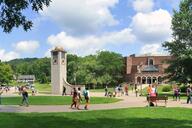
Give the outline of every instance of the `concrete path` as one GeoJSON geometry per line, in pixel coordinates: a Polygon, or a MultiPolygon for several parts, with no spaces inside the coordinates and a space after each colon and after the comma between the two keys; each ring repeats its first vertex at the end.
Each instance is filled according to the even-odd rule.
{"type": "MultiPolygon", "coordinates": [[[[70,112],[85,111],[87,111],[82,108],[85,106],[81,105],[82,110],[70,109],[70,105],[31,105],[28,107],[21,106],[15,105],[3,105],[1,106],[0,107],[0,112],[70,112]]],[[[148,103],[147,102],[145,97],[136,97],[134,93],[130,93],[130,94],[131,95],[127,96],[116,97],[121,99],[123,100],[115,103],[105,104],[91,104],[88,111],[94,110],[98,110],[115,109],[123,108],[140,107],[146,107],[148,103]]],[[[177,101],[173,101],[171,98],[169,101],[168,99],[167,107],[179,107],[192,108],[192,104],[186,104],[186,100],[177,101]]],[[[103,93],[93,93],[92,96],[103,96],[103,93]]],[[[165,106],[164,101],[159,101],[158,104],[158,106],[165,106]]]]}

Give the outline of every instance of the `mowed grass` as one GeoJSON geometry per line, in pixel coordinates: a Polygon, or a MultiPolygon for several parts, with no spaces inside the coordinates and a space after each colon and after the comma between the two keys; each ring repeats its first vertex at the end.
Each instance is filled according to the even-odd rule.
{"type": "Polygon", "coordinates": [[[34,86],[35,84],[35,89],[40,93],[47,93],[45,92],[50,93],[51,93],[51,85],[49,84],[45,84],[35,83],[34,86]]]}
{"type": "Polygon", "coordinates": [[[21,128],[25,127],[30,128],[82,128],[192,128],[192,113],[191,109],[181,108],[131,108],[127,109],[111,110],[93,111],[83,112],[61,113],[0,113],[0,122],[1,120],[0,127],[3,128],[21,128]]]}
{"type": "MultiPolygon", "coordinates": [[[[30,95],[29,100],[30,105],[67,105],[71,104],[72,100],[72,97],[70,96],[31,96],[30,95]]],[[[120,101],[120,99],[115,98],[95,97],[91,97],[90,102],[91,100],[91,104],[103,104],[112,103],[120,101]]],[[[21,96],[19,97],[2,97],[2,104],[5,105],[17,105],[21,103],[22,98],[21,96]]],[[[82,103],[86,102],[84,101],[84,99],[82,103]]]]}

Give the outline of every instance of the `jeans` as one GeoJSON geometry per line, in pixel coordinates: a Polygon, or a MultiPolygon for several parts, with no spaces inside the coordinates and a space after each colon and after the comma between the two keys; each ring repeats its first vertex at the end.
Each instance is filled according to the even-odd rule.
{"type": "Polygon", "coordinates": [[[22,106],[25,102],[26,105],[29,105],[28,98],[27,96],[23,96],[22,102],[22,106]]]}
{"type": "Polygon", "coordinates": [[[191,104],[192,102],[192,97],[190,96],[188,96],[187,99],[187,105],[189,102],[189,100],[191,104]]]}

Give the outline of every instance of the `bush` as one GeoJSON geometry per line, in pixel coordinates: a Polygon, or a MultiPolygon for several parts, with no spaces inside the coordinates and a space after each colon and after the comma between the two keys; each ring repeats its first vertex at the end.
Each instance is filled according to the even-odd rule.
{"type": "Polygon", "coordinates": [[[187,89],[187,86],[182,86],[180,87],[181,91],[181,92],[185,93],[187,89]]]}
{"type": "Polygon", "coordinates": [[[162,92],[170,92],[172,89],[173,88],[169,85],[167,85],[162,88],[162,92]]]}

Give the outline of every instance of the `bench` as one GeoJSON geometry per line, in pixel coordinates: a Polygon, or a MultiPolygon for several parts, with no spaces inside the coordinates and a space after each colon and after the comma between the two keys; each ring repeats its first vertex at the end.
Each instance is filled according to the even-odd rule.
{"type": "Polygon", "coordinates": [[[163,95],[159,96],[147,96],[147,100],[149,104],[149,107],[151,102],[155,102],[157,107],[157,101],[161,100],[165,101],[165,106],[167,106],[167,102],[168,98],[166,95],[163,95]]]}

